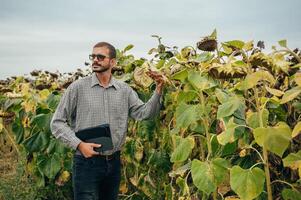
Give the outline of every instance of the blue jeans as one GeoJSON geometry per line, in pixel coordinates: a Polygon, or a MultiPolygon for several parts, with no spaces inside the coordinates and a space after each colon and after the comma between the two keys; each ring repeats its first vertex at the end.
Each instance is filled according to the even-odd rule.
{"type": "Polygon", "coordinates": [[[107,160],[106,158],[98,156],[90,158],[86,158],[81,155],[74,155],[73,166],[73,180],[74,200],[116,200],[118,197],[119,187],[121,176],[121,170],[120,155],[118,151],[118,155],[114,156],[111,160],[107,160]]]}

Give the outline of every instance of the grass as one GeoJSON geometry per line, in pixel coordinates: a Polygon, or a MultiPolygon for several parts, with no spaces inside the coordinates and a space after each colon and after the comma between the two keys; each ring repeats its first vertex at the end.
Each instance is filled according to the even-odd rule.
{"type": "Polygon", "coordinates": [[[0,144],[0,200],[14,200],[20,199],[24,200],[35,199],[39,199],[36,194],[36,188],[32,182],[26,176],[24,170],[24,165],[25,159],[22,159],[22,156],[18,154],[11,144],[9,144],[2,136],[0,144]]]}
{"type": "Polygon", "coordinates": [[[68,200],[72,199],[71,182],[67,185],[63,187],[58,186],[50,183],[48,179],[45,179],[46,183],[44,187],[40,187],[38,186],[34,177],[26,171],[27,155],[25,150],[18,149],[18,152],[15,148],[15,145],[9,143],[7,138],[5,138],[5,135],[0,133],[0,200],[47,200],[56,200],[60,199],[64,200],[68,200]]]}

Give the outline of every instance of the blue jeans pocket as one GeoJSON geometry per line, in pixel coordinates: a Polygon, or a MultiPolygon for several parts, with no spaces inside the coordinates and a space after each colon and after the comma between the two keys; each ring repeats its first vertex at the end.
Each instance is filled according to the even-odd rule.
{"type": "Polygon", "coordinates": [[[90,158],[85,158],[84,156],[80,155],[74,155],[73,160],[75,165],[79,165],[83,166],[83,165],[87,164],[90,158]]]}
{"type": "Polygon", "coordinates": [[[86,158],[80,155],[74,155],[73,166],[73,178],[74,200],[87,200],[110,199],[117,199],[119,189],[120,179],[120,159],[118,158],[108,161],[102,158],[98,157],[86,158]]]}

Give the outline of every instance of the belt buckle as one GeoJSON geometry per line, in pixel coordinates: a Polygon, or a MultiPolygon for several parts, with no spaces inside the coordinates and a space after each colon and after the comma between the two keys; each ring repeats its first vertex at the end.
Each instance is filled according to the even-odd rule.
{"type": "Polygon", "coordinates": [[[113,154],[111,155],[105,155],[105,159],[108,161],[113,159],[114,155],[113,154]]]}

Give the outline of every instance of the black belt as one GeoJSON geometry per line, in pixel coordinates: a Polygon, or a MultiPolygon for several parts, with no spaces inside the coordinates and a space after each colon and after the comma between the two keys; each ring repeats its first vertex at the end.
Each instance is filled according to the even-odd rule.
{"type": "Polygon", "coordinates": [[[101,155],[97,155],[94,157],[99,157],[105,159],[106,160],[110,160],[115,159],[120,157],[120,151],[117,151],[112,154],[110,155],[103,155],[99,154],[101,155]]]}

